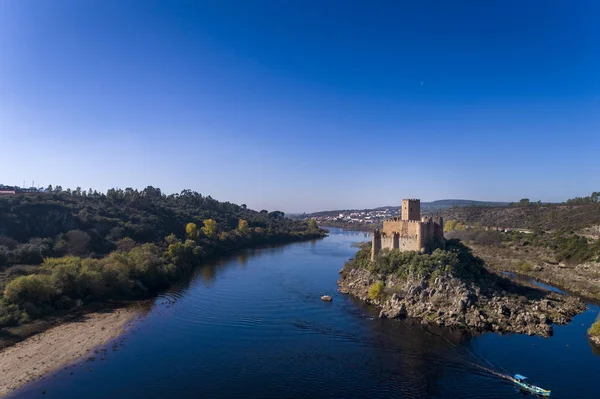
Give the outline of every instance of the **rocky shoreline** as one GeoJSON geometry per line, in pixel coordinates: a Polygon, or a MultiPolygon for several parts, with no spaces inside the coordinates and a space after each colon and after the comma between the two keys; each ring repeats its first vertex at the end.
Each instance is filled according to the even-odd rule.
{"type": "Polygon", "coordinates": [[[488,267],[499,272],[505,271],[512,272],[522,275],[531,277],[537,280],[554,286],[560,289],[597,302],[600,298],[600,262],[589,261],[578,264],[566,264],[556,260],[549,251],[537,248],[521,248],[517,246],[509,247],[498,247],[473,244],[469,244],[475,255],[483,259],[488,267]]]}
{"type": "Polygon", "coordinates": [[[352,268],[340,271],[341,276],[338,282],[339,291],[356,297],[381,309],[379,316],[383,318],[409,317],[419,319],[421,323],[457,327],[479,332],[492,331],[503,333],[513,332],[548,337],[553,333],[553,325],[568,324],[574,316],[584,311],[587,306],[578,298],[516,284],[510,280],[490,274],[487,278],[476,282],[466,282],[449,273],[441,274],[432,280],[415,278],[401,279],[390,276],[384,277],[363,268],[352,268]],[[374,299],[369,294],[370,287],[377,282],[383,282],[383,293],[374,299]]]}

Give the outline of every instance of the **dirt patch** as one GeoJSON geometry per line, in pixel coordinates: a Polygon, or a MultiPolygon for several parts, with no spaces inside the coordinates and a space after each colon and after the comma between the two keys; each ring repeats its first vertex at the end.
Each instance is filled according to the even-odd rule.
{"type": "Polygon", "coordinates": [[[23,385],[77,360],[88,353],[96,347],[105,343],[123,332],[128,324],[139,311],[135,308],[126,308],[101,312],[89,313],[75,320],[56,326],[5,349],[0,354],[0,397],[23,385]]]}

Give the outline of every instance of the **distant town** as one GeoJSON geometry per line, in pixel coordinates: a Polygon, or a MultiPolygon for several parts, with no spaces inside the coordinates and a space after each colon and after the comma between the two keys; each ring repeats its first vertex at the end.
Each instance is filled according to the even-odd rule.
{"type": "Polygon", "coordinates": [[[13,194],[25,193],[29,193],[46,192],[47,190],[46,188],[40,187],[35,187],[33,186],[29,187],[7,186],[9,185],[0,184],[0,194],[8,195],[13,194]]]}
{"type": "Polygon", "coordinates": [[[400,215],[400,207],[388,207],[390,208],[358,211],[342,211],[335,215],[313,216],[317,222],[341,222],[362,224],[365,223],[379,223],[392,217],[400,215]]]}

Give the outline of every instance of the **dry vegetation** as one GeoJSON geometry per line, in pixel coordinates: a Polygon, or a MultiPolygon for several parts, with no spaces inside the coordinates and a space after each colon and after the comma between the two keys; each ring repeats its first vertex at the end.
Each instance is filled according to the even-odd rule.
{"type": "Polygon", "coordinates": [[[529,276],[567,291],[578,294],[591,299],[600,300],[600,241],[565,232],[524,234],[515,232],[509,233],[504,233],[493,231],[465,231],[445,233],[450,237],[459,238],[474,250],[474,254],[482,258],[488,267],[501,271],[507,271],[529,276]]]}

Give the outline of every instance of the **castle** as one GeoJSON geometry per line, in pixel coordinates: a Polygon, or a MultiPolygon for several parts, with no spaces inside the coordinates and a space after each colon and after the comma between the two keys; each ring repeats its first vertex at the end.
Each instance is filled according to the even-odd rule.
{"type": "Polygon", "coordinates": [[[424,252],[428,249],[435,243],[443,245],[444,241],[443,228],[443,218],[439,218],[425,217],[421,218],[420,213],[420,199],[402,199],[401,218],[396,217],[383,221],[383,230],[374,230],[372,240],[372,249],[371,258],[373,261],[381,249],[398,249],[401,251],[419,251],[424,252]]]}

